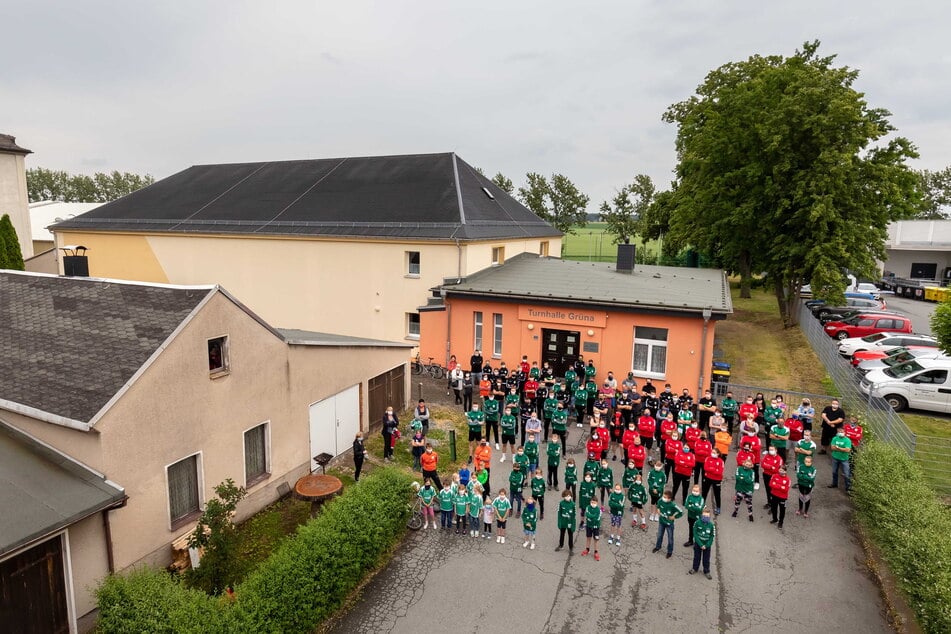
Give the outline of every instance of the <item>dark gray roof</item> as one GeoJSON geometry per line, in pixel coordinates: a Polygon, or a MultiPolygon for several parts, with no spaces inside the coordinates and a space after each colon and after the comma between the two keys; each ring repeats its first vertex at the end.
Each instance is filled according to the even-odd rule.
{"type": "Polygon", "coordinates": [[[0,508],[5,509],[0,515],[0,557],[40,538],[55,532],[99,511],[121,503],[126,496],[121,489],[107,482],[104,478],[0,421],[0,508]]]}
{"type": "Polygon", "coordinates": [[[0,133],[0,153],[7,153],[22,154],[24,155],[32,153],[30,150],[18,146],[15,142],[15,137],[10,135],[0,133]]]}
{"type": "Polygon", "coordinates": [[[732,302],[726,276],[722,270],[712,269],[636,265],[632,274],[617,272],[615,264],[575,261],[544,257],[529,253],[522,253],[500,265],[487,268],[463,279],[461,283],[442,285],[447,293],[486,296],[496,299],[512,298],[524,301],[570,303],[589,305],[604,305],[623,310],[657,310],[681,312],[699,312],[708,307],[712,313],[722,315],[732,312],[732,302]]]}
{"type": "Polygon", "coordinates": [[[306,235],[463,241],[531,237],[558,237],[562,233],[535,215],[453,153],[326,159],[194,166],[101,207],[55,225],[55,229],[146,232],[281,235],[306,235]]]}
{"type": "Polygon", "coordinates": [[[173,287],[107,280],[62,277],[6,271],[0,272],[0,401],[19,405],[82,423],[88,422],[126,383],[206,296],[215,291],[214,287],[191,288],[173,287]]]}
{"type": "Polygon", "coordinates": [[[295,329],[285,329],[276,329],[288,344],[293,345],[325,346],[332,347],[394,347],[413,348],[416,344],[408,342],[396,342],[325,333],[295,329]]]}

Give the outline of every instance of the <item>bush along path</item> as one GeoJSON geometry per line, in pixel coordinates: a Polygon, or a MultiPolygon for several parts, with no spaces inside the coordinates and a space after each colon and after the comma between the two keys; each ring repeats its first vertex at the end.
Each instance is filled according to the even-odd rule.
{"type": "Polygon", "coordinates": [[[142,569],[108,577],[97,591],[97,603],[100,613],[98,632],[122,632],[194,633],[203,632],[310,632],[339,608],[368,572],[377,568],[404,532],[408,509],[407,502],[411,477],[401,469],[381,468],[324,506],[320,515],[300,528],[296,535],[284,541],[275,553],[249,574],[245,581],[237,586],[234,597],[216,597],[188,588],[162,571],[142,569]]]}

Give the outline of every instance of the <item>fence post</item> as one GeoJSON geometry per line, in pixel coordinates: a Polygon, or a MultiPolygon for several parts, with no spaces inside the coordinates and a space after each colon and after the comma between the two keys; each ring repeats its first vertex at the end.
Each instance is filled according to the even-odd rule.
{"type": "Polygon", "coordinates": [[[418,386],[418,400],[422,400],[423,398],[422,393],[423,387],[423,383],[419,381],[418,386]]]}
{"type": "Polygon", "coordinates": [[[450,457],[453,462],[455,462],[457,458],[456,441],[456,429],[450,429],[449,434],[450,457]]]}

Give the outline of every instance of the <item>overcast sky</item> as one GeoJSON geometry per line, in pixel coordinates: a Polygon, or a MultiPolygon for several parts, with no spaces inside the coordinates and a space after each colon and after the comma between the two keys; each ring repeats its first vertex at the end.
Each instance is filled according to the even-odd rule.
{"type": "Polygon", "coordinates": [[[662,189],[672,179],[675,128],[660,121],[665,107],[690,95],[711,68],[755,54],[792,54],[805,40],[821,39],[823,52],[862,72],[857,85],[872,106],[891,110],[893,124],[920,148],[918,167],[939,169],[951,164],[951,5],[945,2],[841,1],[758,2],[681,0],[602,2],[533,1],[429,2],[166,0],[161,2],[2,0],[4,60],[0,67],[0,129],[34,152],[27,165],[89,173],[117,169],[164,177],[194,164],[453,151],[490,175],[501,170],[519,185],[528,171],[564,173],[592,198],[591,212],[636,173],[648,173],[662,189]]]}

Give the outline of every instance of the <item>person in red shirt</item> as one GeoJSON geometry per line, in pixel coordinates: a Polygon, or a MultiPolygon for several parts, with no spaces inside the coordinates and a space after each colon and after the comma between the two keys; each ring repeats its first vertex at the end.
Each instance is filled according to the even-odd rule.
{"type": "MultiPolygon", "coordinates": [[[[672,415],[668,414],[668,416],[660,425],[660,444],[659,449],[662,454],[666,456],[666,445],[669,441],[673,433],[677,433],[677,426],[672,415]]],[[[668,472],[668,478],[669,476],[669,470],[668,472]]]]}
{"type": "Polygon", "coordinates": [[[803,436],[804,426],[798,414],[794,414],[785,421],[785,426],[790,430],[789,439],[790,443],[797,443],[803,436]]]}
{"type": "Polygon", "coordinates": [[[674,468],[676,456],[680,453],[684,445],[680,439],[679,434],[676,429],[670,434],[670,438],[664,442],[664,452],[665,474],[669,480],[670,474],[674,468]]]}
{"type": "Polygon", "coordinates": [[[601,441],[599,431],[597,429],[593,430],[589,439],[586,444],[586,450],[588,454],[594,454],[600,461],[601,449],[601,441]]]}
{"type": "Polygon", "coordinates": [[[710,490],[713,489],[714,503],[714,515],[720,515],[721,495],[721,485],[725,466],[718,450],[714,448],[709,457],[703,462],[703,474],[702,495],[705,501],[710,490]]]}
{"type": "Polygon", "coordinates": [[[708,438],[707,432],[703,430],[692,447],[693,452],[696,458],[696,464],[694,469],[693,484],[698,484],[705,460],[711,455],[713,447],[708,438]]]}
{"type": "Polygon", "coordinates": [[[749,415],[753,414],[754,421],[759,412],[759,411],[751,396],[747,396],[744,403],[740,404],[738,411],[738,420],[742,422],[747,420],[749,415]]]}
{"type": "Polygon", "coordinates": [[[843,427],[846,437],[850,439],[852,443],[852,450],[853,454],[858,448],[864,433],[862,426],[860,425],[856,416],[850,416],[848,420],[843,427]]]}
{"type": "Polygon", "coordinates": [[[597,430],[601,446],[601,450],[599,456],[601,460],[606,459],[607,454],[610,444],[610,432],[605,421],[603,419],[599,421],[597,430]]]}
{"type": "Polygon", "coordinates": [[[617,459],[618,444],[623,447],[623,439],[624,427],[621,412],[619,411],[615,411],[610,430],[610,443],[613,444],[612,461],[616,461],[617,459]]]}
{"type": "Polygon", "coordinates": [[[790,479],[787,475],[786,467],[782,466],[779,470],[777,474],[771,478],[769,482],[770,498],[771,502],[770,507],[772,518],[770,523],[777,524],[777,528],[782,529],[786,511],[786,503],[788,496],[790,485],[790,479]]]}
{"type": "Polygon", "coordinates": [[[624,462],[628,463],[628,456],[629,448],[634,444],[634,439],[640,437],[637,430],[636,425],[632,420],[623,432],[621,439],[621,443],[623,451],[624,462]]]}
{"type": "Polygon", "coordinates": [[[651,414],[650,409],[645,408],[642,413],[637,422],[637,427],[642,443],[647,450],[651,450],[653,445],[653,441],[656,428],[656,422],[651,414]]]}
{"type": "Polygon", "coordinates": [[[684,439],[687,445],[693,450],[695,450],[695,443],[699,438],[701,431],[697,422],[693,422],[684,432],[684,439]]]}
{"type": "Polygon", "coordinates": [[[760,472],[761,450],[761,439],[757,436],[751,436],[747,437],[743,437],[742,441],[750,445],[750,450],[753,455],[754,486],[754,490],[759,490],[760,486],[760,472]]]}
{"type": "Polygon", "coordinates": [[[695,457],[688,445],[681,443],[681,448],[674,458],[674,470],[672,496],[674,500],[681,484],[683,488],[682,495],[682,504],[686,504],[686,499],[690,485],[690,477],[693,472],[695,465],[695,457]]]}
{"type": "Polygon", "coordinates": [[[647,452],[643,444],[640,436],[635,435],[632,443],[627,449],[627,456],[626,461],[633,461],[638,471],[642,471],[647,456],[647,452]]]}
{"type": "Polygon", "coordinates": [[[537,380],[533,378],[529,377],[526,381],[524,385],[523,392],[524,396],[534,401],[536,399],[536,395],[539,385],[537,380]]]}
{"type": "Polygon", "coordinates": [[[531,367],[526,356],[524,354],[520,363],[520,369],[527,377],[529,373],[531,368],[531,367]]]}
{"type": "Polygon", "coordinates": [[[784,466],[782,458],[778,453],[776,447],[769,447],[768,451],[764,453],[761,461],[763,481],[767,496],[767,503],[764,507],[766,510],[772,508],[772,497],[770,484],[771,480],[779,471],[784,466]]]}

